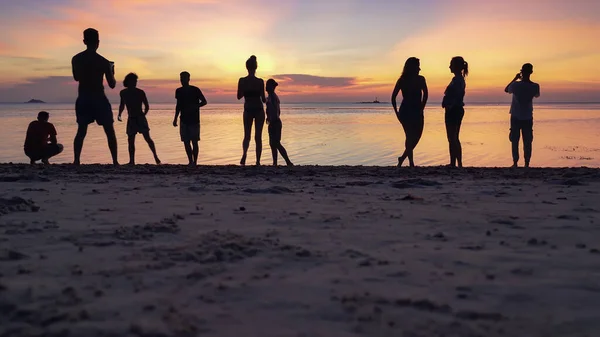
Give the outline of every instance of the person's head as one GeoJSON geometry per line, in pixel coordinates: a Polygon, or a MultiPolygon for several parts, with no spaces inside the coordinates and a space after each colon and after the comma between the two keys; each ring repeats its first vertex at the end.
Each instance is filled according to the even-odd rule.
{"type": "Polygon", "coordinates": [[[49,118],[49,113],[45,111],[40,111],[38,114],[37,119],[38,121],[43,122],[48,122],[49,118]]]}
{"type": "Polygon", "coordinates": [[[521,69],[521,73],[524,79],[525,78],[529,78],[533,72],[533,66],[531,63],[527,63],[523,65],[521,69]]]}
{"type": "Polygon", "coordinates": [[[252,55],[246,62],[246,67],[249,73],[253,73],[252,74],[256,72],[258,65],[256,56],[252,55]]]}
{"type": "Polygon", "coordinates": [[[413,77],[418,75],[421,69],[420,68],[420,60],[415,57],[411,57],[406,60],[403,71],[402,76],[404,78],[409,77],[413,77]]]}
{"type": "Polygon", "coordinates": [[[185,86],[189,85],[190,81],[190,73],[186,71],[184,71],[180,73],[180,81],[183,86],[185,86]]]}
{"type": "Polygon", "coordinates": [[[274,79],[268,79],[266,83],[266,91],[269,92],[274,92],[278,84],[274,79]]]}
{"type": "Polygon", "coordinates": [[[464,59],[464,58],[460,56],[457,56],[452,58],[450,65],[450,69],[452,73],[456,74],[460,74],[464,77],[468,76],[469,71],[468,68],[468,64],[464,59]]]}
{"type": "Polygon", "coordinates": [[[83,41],[86,46],[90,49],[97,50],[99,45],[99,34],[97,30],[92,28],[87,28],[83,33],[84,39],[83,41]]]}
{"type": "Polygon", "coordinates": [[[123,85],[126,88],[134,88],[137,86],[138,76],[134,73],[130,73],[124,78],[123,85]]]}

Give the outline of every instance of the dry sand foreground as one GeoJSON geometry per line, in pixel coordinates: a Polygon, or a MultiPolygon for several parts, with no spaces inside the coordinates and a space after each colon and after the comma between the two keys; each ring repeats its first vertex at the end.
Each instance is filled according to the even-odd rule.
{"type": "Polygon", "coordinates": [[[512,336],[599,336],[600,324],[600,169],[465,169],[427,168],[411,169],[344,167],[247,168],[231,167],[202,167],[195,170],[174,166],[123,168],[53,166],[49,168],[0,164],[0,336],[364,336],[512,336]]]}

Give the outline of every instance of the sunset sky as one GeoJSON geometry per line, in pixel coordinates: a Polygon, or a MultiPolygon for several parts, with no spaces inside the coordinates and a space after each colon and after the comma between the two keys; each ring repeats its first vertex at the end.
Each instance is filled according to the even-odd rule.
{"type": "MultiPolygon", "coordinates": [[[[448,67],[451,56],[461,55],[470,63],[471,75],[468,79],[467,101],[475,102],[508,101],[503,89],[524,62],[532,62],[535,68],[534,80],[541,84],[543,101],[600,101],[600,1],[594,0],[418,0],[79,0],[0,0],[0,102],[20,102],[33,97],[52,102],[72,102],[76,95],[76,84],[71,78],[70,59],[83,48],[81,31],[92,26],[100,31],[100,53],[115,63],[119,83],[127,72],[134,71],[140,76],[139,86],[146,90],[151,101],[171,102],[178,84],[178,73],[184,69],[192,73],[192,82],[203,90],[209,102],[234,102],[237,78],[245,75],[244,61],[253,53],[259,58],[259,77],[279,79],[281,96],[289,102],[335,102],[379,99],[388,101],[395,82],[407,57],[414,56],[421,58],[422,73],[427,79],[433,100],[439,100],[451,76],[448,67]]],[[[108,93],[113,100],[117,90],[108,93]]]]}

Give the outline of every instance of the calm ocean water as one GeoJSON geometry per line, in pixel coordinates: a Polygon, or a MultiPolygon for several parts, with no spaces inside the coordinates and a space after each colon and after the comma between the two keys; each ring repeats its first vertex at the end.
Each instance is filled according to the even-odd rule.
{"type": "MultiPolygon", "coordinates": [[[[294,163],[302,165],[395,165],[403,149],[404,133],[389,104],[373,105],[341,104],[284,104],[282,108],[283,132],[283,143],[294,163]]],[[[537,104],[535,112],[533,166],[558,167],[600,167],[600,104],[537,104]]],[[[508,105],[468,105],[462,128],[463,159],[465,166],[510,166],[512,160],[508,132],[509,122],[508,105]]],[[[28,123],[35,119],[38,111],[45,110],[51,112],[51,121],[57,127],[59,142],[65,144],[65,152],[50,161],[56,163],[72,163],[72,142],[76,129],[73,104],[0,104],[0,162],[28,163],[22,148],[28,123]]],[[[239,163],[243,133],[241,104],[212,104],[202,109],[201,122],[200,164],[226,165],[239,163]]],[[[164,163],[185,164],[187,160],[177,129],[172,126],[174,104],[153,104],[148,116],[152,137],[156,143],[159,156],[164,163]]],[[[432,105],[427,109],[424,135],[415,153],[416,164],[422,166],[448,164],[448,150],[442,109],[432,105]]],[[[110,157],[102,128],[93,124],[89,129],[82,155],[82,163],[110,163],[110,157]]],[[[115,122],[119,145],[119,159],[122,164],[128,161],[125,122],[115,122]]],[[[153,163],[152,155],[140,134],[136,143],[136,163],[153,163]]],[[[266,126],[263,132],[263,164],[271,164],[266,126]]],[[[255,161],[254,145],[252,141],[248,159],[249,165],[255,161]]],[[[117,106],[113,105],[116,118],[117,106]]]]}

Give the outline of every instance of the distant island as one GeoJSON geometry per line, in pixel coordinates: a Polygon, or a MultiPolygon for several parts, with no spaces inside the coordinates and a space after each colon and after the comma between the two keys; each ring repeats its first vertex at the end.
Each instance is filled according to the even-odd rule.
{"type": "Polygon", "coordinates": [[[381,104],[381,103],[377,98],[373,101],[358,102],[355,104],[381,104]]]}
{"type": "Polygon", "coordinates": [[[36,99],[32,99],[24,103],[26,104],[30,104],[37,103],[35,104],[43,103],[47,103],[41,100],[36,99]]]}

